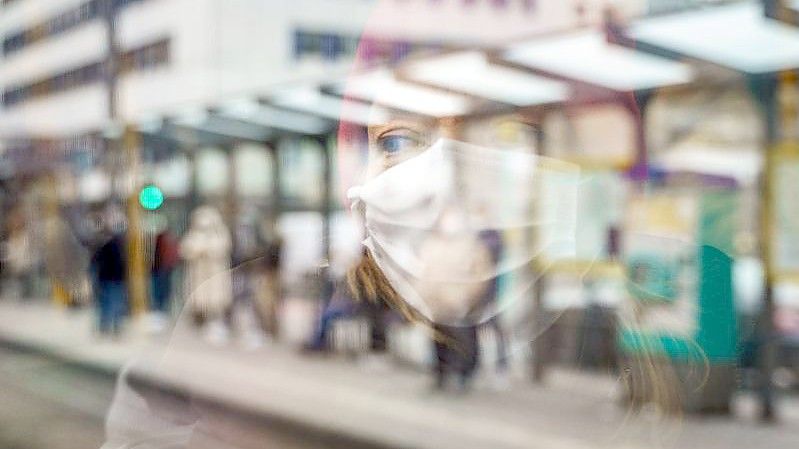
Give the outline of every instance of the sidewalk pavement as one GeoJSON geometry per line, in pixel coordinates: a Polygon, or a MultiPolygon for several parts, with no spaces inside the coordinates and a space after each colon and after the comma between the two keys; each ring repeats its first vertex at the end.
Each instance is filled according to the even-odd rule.
{"type": "Polygon", "coordinates": [[[479,384],[473,393],[461,396],[430,393],[430,379],[419,372],[389,365],[375,366],[340,358],[308,358],[285,346],[270,344],[257,350],[245,350],[235,346],[211,346],[190,335],[173,338],[168,348],[169,357],[142,357],[142,353],[163,354],[167,339],[149,336],[136,324],[122,341],[100,340],[91,333],[91,312],[58,310],[47,304],[21,304],[0,300],[0,342],[25,347],[111,373],[136,358],[152,362],[133,365],[132,372],[165,388],[299,426],[385,447],[442,448],[531,448],[554,449],[622,448],[785,449],[799,446],[799,402],[795,398],[781,401],[782,424],[767,426],[756,423],[754,399],[742,393],[735,401],[736,418],[687,416],[680,419],[662,419],[652,412],[631,415],[616,403],[618,384],[614,378],[562,370],[553,371],[546,386],[533,386],[522,380],[515,381],[507,390],[496,391],[479,384]]]}

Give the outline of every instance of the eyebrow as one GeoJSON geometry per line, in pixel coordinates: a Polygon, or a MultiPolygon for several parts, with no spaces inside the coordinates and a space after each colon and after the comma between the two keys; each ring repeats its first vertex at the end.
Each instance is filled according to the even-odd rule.
{"type": "Polygon", "coordinates": [[[390,130],[401,128],[407,128],[412,130],[427,131],[435,124],[428,121],[403,119],[391,119],[388,123],[369,126],[368,131],[369,135],[378,135],[390,130]]]}

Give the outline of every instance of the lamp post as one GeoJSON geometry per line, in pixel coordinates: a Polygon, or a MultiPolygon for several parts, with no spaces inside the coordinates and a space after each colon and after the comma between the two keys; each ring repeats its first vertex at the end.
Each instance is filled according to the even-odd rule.
{"type": "Polygon", "coordinates": [[[141,225],[141,213],[138,197],[138,187],[141,139],[138,130],[131,126],[122,126],[119,121],[118,112],[120,62],[121,54],[117,37],[117,28],[118,10],[117,0],[105,0],[100,3],[101,12],[105,22],[108,48],[104,69],[104,79],[107,91],[108,114],[112,130],[110,137],[107,141],[106,157],[111,157],[111,167],[112,178],[117,179],[121,176],[130,182],[130,185],[125,185],[119,199],[125,204],[128,225],[126,237],[127,245],[127,276],[131,307],[134,315],[139,315],[147,310],[147,272],[144,254],[144,241],[141,225]]]}
{"type": "Polygon", "coordinates": [[[126,205],[128,225],[126,238],[127,246],[127,271],[128,289],[132,311],[135,316],[146,312],[148,306],[147,277],[149,273],[144,256],[145,252],[145,242],[141,225],[141,207],[139,199],[138,176],[140,161],[140,145],[141,141],[139,131],[131,126],[125,128],[123,137],[124,155],[123,159],[127,164],[131,182],[130,190],[126,199],[126,205]]]}

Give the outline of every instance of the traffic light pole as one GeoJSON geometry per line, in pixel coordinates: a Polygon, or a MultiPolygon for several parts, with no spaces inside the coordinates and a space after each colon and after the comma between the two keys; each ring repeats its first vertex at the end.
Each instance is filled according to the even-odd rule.
{"type": "Polygon", "coordinates": [[[117,117],[118,107],[117,100],[118,88],[117,90],[119,72],[120,58],[120,53],[117,37],[117,11],[114,4],[115,0],[105,0],[101,2],[102,13],[106,24],[106,31],[108,50],[104,68],[105,72],[105,80],[107,88],[108,100],[108,115],[111,120],[115,121],[117,117]]]}
{"type": "Polygon", "coordinates": [[[128,165],[128,169],[133,181],[127,200],[127,214],[128,224],[126,240],[127,245],[128,290],[132,312],[135,316],[139,316],[148,310],[148,296],[147,283],[149,272],[146,265],[143,232],[141,225],[141,207],[138,196],[138,173],[140,169],[140,135],[135,128],[127,126],[124,133],[123,142],[125,155],[124,159],[128,165]]]}
{"type": "Polygon", "coordinates": [[[105,0],[100,3],[106,25],[108,49],[104,70],[107,92],[108,114],[113,127],[105,157],[111,157],[112,179],[126,179],[131,181],[131,185],[124,185],[131,191],[120,194],[121,200],[125,203],[128,227],[126,235],[127,279],[129,299],[133,315],[139,315],[146,312],[148,303],[147,286],[147,272],[144,254],[144,242],[141,226],[141,212],[137,194],[138,188],[141,139],[137,129],[131,126],[123,127],[119,124],[118,115],[120,52],[117,36],[117,24],[118,12],[114,0],[105,0]]]}

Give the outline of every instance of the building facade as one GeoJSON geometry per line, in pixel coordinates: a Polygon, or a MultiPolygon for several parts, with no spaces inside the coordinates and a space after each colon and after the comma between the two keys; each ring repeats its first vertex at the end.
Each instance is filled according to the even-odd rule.
{"type": "MultiPolygon", "coordinates": [[[[68,137],[97,131],[108,124],[110,106],[105,78],[108,74],[109,34],[105,17],[107,4],[111,4],[117,17],[115,33],[119,54],[119,79],[116,112],[122,120],[134,120],[141,116],[168,112],[185,104],[213,104],[232,96],[266,92],[275,85],[344,76],[362,33],[375,11],[396,16],[395,27],[382,26],[374,40],[374,57],[400,58],[417,43],[488,45],[599,20],[606,0],[555,1],[517,0],[301,0],[292,2],[247,0],[5,0],[0,7],[0,34],[2,41],[0,139],[27,137],[68,137]]],[[[639,1],[626,0],[618,3],[627,11],[634,11],[639,1]]]]}

